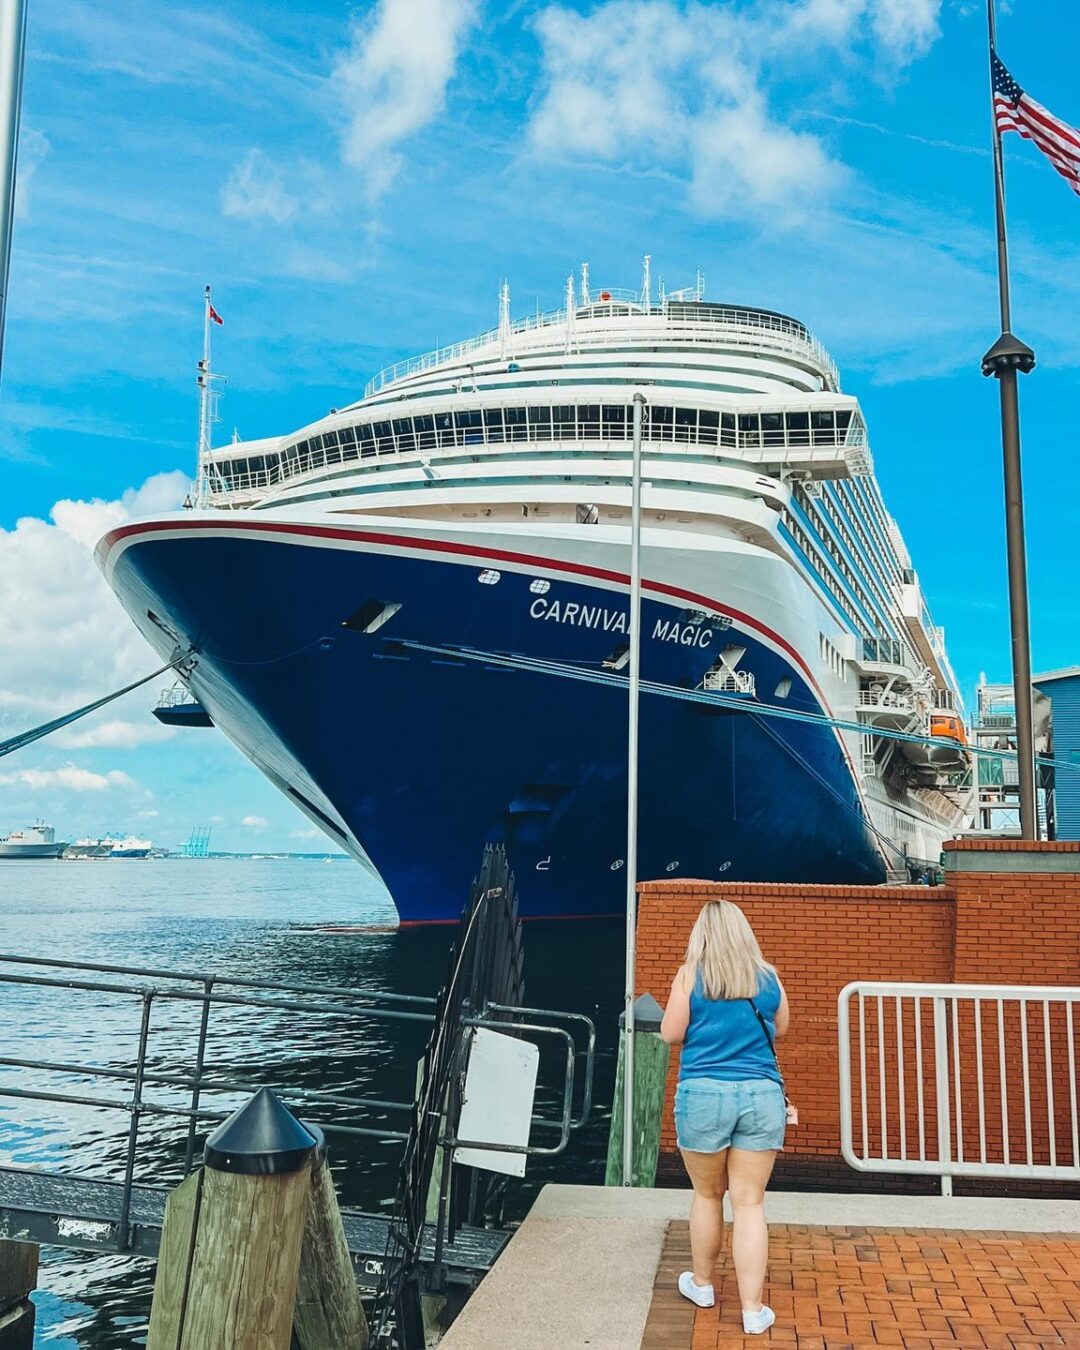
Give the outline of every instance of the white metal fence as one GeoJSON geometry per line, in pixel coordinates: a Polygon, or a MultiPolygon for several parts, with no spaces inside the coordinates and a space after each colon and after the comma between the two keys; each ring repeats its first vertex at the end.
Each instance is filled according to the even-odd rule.
{"type": "Polygon", "coordinates": [[[842,1154],[851,1167],[866,1172],[917,1173],[941,1176],[943,1193],[950,1194],[952,1177],[1006,1177],[1069,1181],[1080,1180],[1080,1116],[1078,1110],[1079,987],[855,982],[842,989],[838,1002],[839,1064],[842,1154]]]}

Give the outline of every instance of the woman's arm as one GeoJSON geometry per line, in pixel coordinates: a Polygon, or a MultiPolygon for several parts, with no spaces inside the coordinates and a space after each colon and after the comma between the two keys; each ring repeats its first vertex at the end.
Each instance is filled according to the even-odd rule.
{"type": "Polygon", "coordinates": [[[788,1030],[790,1019],[790,1010],[786,992],[778,980],[780,992],[780,1002],[774,1021],[776,1036],[783,1036],[788,1030]]]}
{"type": "Polygon", "coordinates": [[[679,1045],[683,1043],[690,1018],[690,1000],[685,968],[681,966],[674,979],[664,1014],[661,1027],[661,1037],[668,1045],[679,1045]]]}

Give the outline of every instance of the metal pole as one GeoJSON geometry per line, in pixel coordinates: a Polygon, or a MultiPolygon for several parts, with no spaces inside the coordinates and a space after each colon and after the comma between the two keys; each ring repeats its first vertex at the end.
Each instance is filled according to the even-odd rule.
{"type": "Polygon", "coordinates": [[[988,29],[991,59],[991,103],[1001,336],[983,359],[982,372],[998,379],[1000,392],[1011,646],[1017,739],[1020,834],[1023,839],[1038,839],[1028,596],[1018,401],[1017,372],[1029,373],[1035,364],[1035,352],[1012,334],[1002,146],[993,103],[993,57],[996,51],[996,26],[993,0],[987,0],[988,29]]]}
{"type": "Polygon", "coordinates": [[[641,513],[641,454],[644,396],[638,392],[633,395],[633,429],[629,638],[628,696],[627,823],[625,971],[624,1009],[623,1154],[622,1185],[633,1185],[634,1140],[633,1120],[635,959],[636,955],[637,857],[640,663],[641,570],[640,553],[641,513]]]}
{"type": "Polygon", "coordinates": [[[14,218],[18,139],[23,77],[26,12],[26,0],[0,0],[0,367],[3,356],[10,260],[14,218]]]}

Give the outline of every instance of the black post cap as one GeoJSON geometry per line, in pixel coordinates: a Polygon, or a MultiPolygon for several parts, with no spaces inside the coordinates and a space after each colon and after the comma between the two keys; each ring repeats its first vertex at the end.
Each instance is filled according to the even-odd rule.
{"type": "Polygon", "coordinates": [[[1036,361],[1035,353],[1030,347],[1009,331],[1004,331],[982,359],[982,372],[984,376],[999,375],[1006,369],[1014,368],[1023,373],[1028,373],[1034,368],[1036,361]]]}
{"type": "Polygon", "coordinates": [[[293,1173],[302,1169],[314,1152],[324,1146],[322,1132],[298,1121],[270,1089],[262,1087],[249,1101],[218,1127],[207,1141],[204,1153],[204,1164],[212,1170],[252,1175],[264,1175],[293,1173]]]}
{"type": "MultiPolygon", "coordinates": [[[[633,1003],[634,1030],[640,1032],[659,1032],[663,1016],[663,1010],[651,993],[644,993],[633,1003]]],[[[619,1025],[621,1029],[625,1029],[625,1010],[620,1014],[619,1025]]]]}

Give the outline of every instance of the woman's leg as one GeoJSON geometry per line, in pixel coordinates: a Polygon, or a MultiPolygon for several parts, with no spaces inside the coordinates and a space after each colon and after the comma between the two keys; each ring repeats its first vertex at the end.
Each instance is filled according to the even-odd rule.
{"type": "Polygon", "coordinates": [[[756,1312],[761,1309],[768,1254],[768,1236],[764,1213],[764,1194],[775,1160],[776,1150],[752,1151],[732,1147],[728,1152],[728,1188],[733,1210],[732,1254],[743,1312],[756,1312]]]}
{"type": "Polygon", "coordinates": [[[681,1150],[682,1157],[693,1186],[693,1197],[690,1216],[690,1234],[694,1283],[701,1285],[712,1285],[714,1269],[723,1245],[723,1199],[727,1184],[727,1149],[713,1154],[681,1150]]]}

